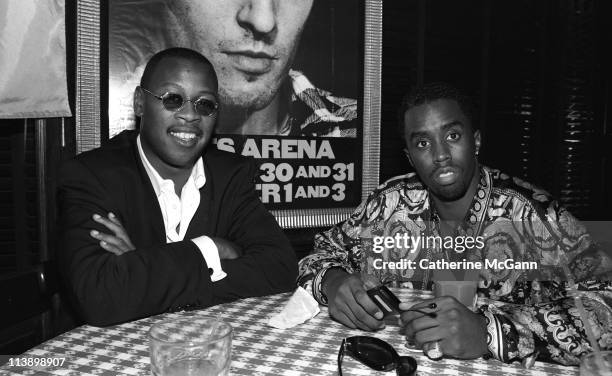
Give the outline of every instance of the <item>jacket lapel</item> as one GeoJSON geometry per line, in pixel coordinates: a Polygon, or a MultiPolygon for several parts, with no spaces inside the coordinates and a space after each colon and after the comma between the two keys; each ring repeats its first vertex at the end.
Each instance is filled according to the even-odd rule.
{"type": "Polygon", "coordinates": [[[142,220],[148,222],[148,229],[146,229],[145,233],[153,237],[153,243],[166,243],[166,233],[160,206],[151,182],[147,174],[137,149],[136,138],[134,138],[131,144],[132,148],[132,152],[134,156],[139,177],[142,182],[142,197],[143,207],[142,220]]]}
{"type": "Polygon", "coordinates": [[[211,204],[213,199],[213,188],[212,175],[204,159],[204,167],[206,179],[206,182],[200,190],[200,203],[190,223],[185,235],[185,239],[191,239],[203,235],[212,235],[211,221],[210,221],[212,206],[211,204]]]}

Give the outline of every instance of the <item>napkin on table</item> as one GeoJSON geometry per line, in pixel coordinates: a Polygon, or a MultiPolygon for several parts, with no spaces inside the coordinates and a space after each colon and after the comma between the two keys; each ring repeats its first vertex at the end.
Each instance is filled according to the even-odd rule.
{"type": "Polygon", "coordinates": [[[271,317],[268,322],[270,326],[281,329],[285,329],[293,327],[306,321],[316,316],[320,311],[318,303],[306,290],[299,286],[281,311],[281,312],[271,317]]]}

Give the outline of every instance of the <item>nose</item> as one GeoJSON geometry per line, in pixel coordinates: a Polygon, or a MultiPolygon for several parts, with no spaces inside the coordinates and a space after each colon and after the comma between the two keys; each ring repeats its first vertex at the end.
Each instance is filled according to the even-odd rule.
{"type": "Polygon", "coordinates": [[[276,0],[250,0],[245,3],[238,13],[237,16],[238,23],[243,27],[250,29],[255,35],[268,35],[276,29],[276,0]]]}
{"type": "Polygon", "coordinates": [[[195,105],[192,100],[187,100],[180,109],[176,112],[176,116],[186,121],[187,122],[191,122],[200,120],[201,115],[197,113],[195,109],[195,105]]]}
{"type": "Polygon", "coordinates": [[[450,152],[448,146],[445,142],[435,142],[432,150],[434,159],[435,162],[440,163],[444,162],[450,159],[450,152]]]}

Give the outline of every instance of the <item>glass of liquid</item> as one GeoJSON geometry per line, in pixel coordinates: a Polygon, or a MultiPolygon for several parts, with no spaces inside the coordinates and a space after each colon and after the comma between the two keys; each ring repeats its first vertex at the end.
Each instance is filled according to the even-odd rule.
{"type": "Polygon", "coordinates": [[[232,326],[219,319],[206,317],[184,317],[159,322],[153,325],[148,332],[151,364],[151,370],[154,375],[161,376],[183,375],[187,376],[196,375],[209,376],[228,375],[231,361],[232,326]]]}
{"type": "Polygon", "coordinates": [[[434,281],[434,297],[449,296],[453,297],[471,310],[475,310],[477,294],[478,281],[455,281],[434,281]]]}

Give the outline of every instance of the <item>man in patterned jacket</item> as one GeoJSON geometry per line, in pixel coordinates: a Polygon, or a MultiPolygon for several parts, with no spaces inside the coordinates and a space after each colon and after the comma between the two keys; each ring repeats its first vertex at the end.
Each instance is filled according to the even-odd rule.
{"type": "MultiPolygon", "coordinates": [[[[391,179],[372,192],[347,220],[316,236],[314,253],[301,260],[298,280],[321,304],[329,304],[330,315],[336,320],[350,327],[376,331],[384,326],[382,313],[367,295],[360,271],[374,272],[380,279],[395,279],[396,286],[430,288],[432,277],[431,263],[446,261],[481,261],[483,265],[497,265],[479,269],[478,307],[475,313],[451,297],[445,296],[421,302],[413,307],[436,312],[435,318],[411,311],[402,312],[400,323],[407,340],[419,346],[434,344],[444,355],[465,359],[491,356],[505,362],[521,361],[528,366],[536,359],[556,361],[565,364],[578,364],[580,356],[592,350],[571,295],[581,295],[600,347],[612,349],[612,309],[611,258],[594,244],[584,227],[546,193],[525,182],[479,164],[477,157],[482,140],[473,120],[473,109],[468,98],[450,85],[435,83],[417,88],[404,99],[400,113],[407,157],[416,172],[391,179]],[[455,244],[415,242],[404,248],[395,243],[377,255],[361,247],[360,237],[384,236],[408,240],[404,235],[456,240],[455,244]],[[383,270],[372,263],[375,257],[388,261],[402,261],[404,266],[383,270]],[[508,261],[537,265],[537,269],[505,268],[498,266],[508,261]],[[468,246],[466,238],[477,239],[468,246]]],[[[400,310],[410,309],[409,304],[401,303],[400,310]]]]}

